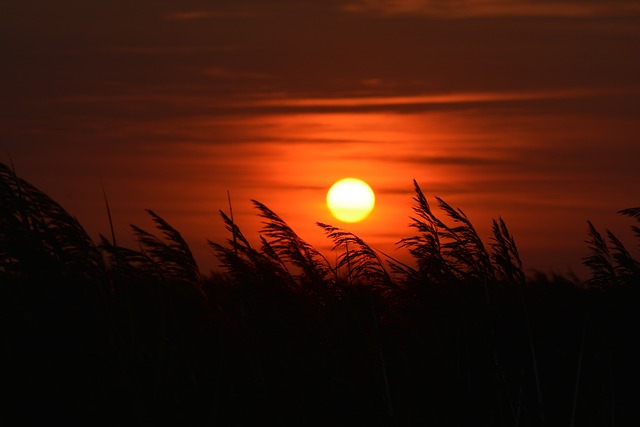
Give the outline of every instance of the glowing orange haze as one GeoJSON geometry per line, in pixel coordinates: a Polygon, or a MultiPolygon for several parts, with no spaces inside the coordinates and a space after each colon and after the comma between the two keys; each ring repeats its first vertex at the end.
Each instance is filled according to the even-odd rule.
{"type": "Polygon", "coordinates": [[[3,65],[0,69],[0,161],[13,160],[18,174],[46,192],[80,220],[93,237],[110,234],[101,188],[105,187],[120,244],[135,247],[128,224],[153,228],[143,209],[151,208],[185,234],[204,272],[219,267],[205,240],[224,241],[227,236],[217,210],[228,210],[227,189],[231,195],[236,220],[249,239],[257,242],[260,222],[249,200],[258,199],[283,217],[303,238],[329,252],[329,243],[315,224],[317,220],[340,226],[325,207],[325,195],[332,182],[350,175],[367,181],[376,193],[376,209],[366,221],[344,226],[374,246],[399,258],[406,257],[394,248],[397,241],[411,235],[412,179],[416,178],[435,208],[434,194],[466,212],[488,244],[491,219],[502,215],[517,241],[526,268],[582,272],[581,258],[587,254],[585,222],[589,218],[601,231],[608,227],[630,248],[635,248],[627,219],[615,214],[620,209],[638,205],[640,192],[640,83],[640,8],[637,0],[595,1],[463,1],[400,0],[270,1],[182,2],[139,0],[125,11],[119,2],[66,2],[6,0],[1,15],[3,65]]]}
{"type": "MultiPolygon", "coordinates": [[[[584,128],[581,117],[565,115],[537,117],[494,111],[453,111],[390,113],[316,112],[176,120],[154,125],[139,124],[139,133],[152,135],[170,131],[183,133],[182,142],[144,145],[101,153],[88,149],[87,158],[91,158],[104,180],[121,243],[130,246],[128,223],[152,228],[142,209],[150,207],[181,231],[190,243],[204,272],[219,264],[206,245],[206,239],[221,242],[228,237],[217,213],[219,209],[228,210],[227,189],[231,195],[235,218],[245,235],[256,243],[261,223],[249,200],[258,199],[277,213],[302,237],[325,252],[331,261],[336,258],[316,221],[328,223],[351,230],[373,246],[400,259],[407,259],[404,250],[396,250],[395,243],[413,232],[408,226],[413,194],[412,179],[416,178],[435,209],[434,194],[463,209],[488,243],[491,219],[503,216],[515,236],[526,268],[581,271],[580,257],[585,254],[585,219],[590,218],[619,232],[629,224],[619,220],[614,211],[634,204],[633,195],[625,188],[616,188],[603,177],[582,169],[579,149],[599,141],[612,126],[611,119],[601,119],[584,128]],[[348,175],[366,180],[376,192],[376,209],[362,223],[342,224],[331,216],[325,205],[326,192],[333,182],[348,175]],[[217,144],[214,138],[234,144],[217,144]]],[[[66,186],[83,197],[57,197],[91,232],[109,233],[96,171],[81,183],[70,176],[66,186]]],[[[34,182],[46,191],[47,186],[34,182]]],[[[620,179],[610,172],[611,179],[620,179]]]]}

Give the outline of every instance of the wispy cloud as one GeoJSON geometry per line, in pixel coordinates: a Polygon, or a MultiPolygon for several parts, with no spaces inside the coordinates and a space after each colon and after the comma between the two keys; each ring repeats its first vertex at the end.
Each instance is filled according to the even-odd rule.
{"type": "Polygon", "coordinates": [[[421,155],[407,156],[403,155],[401,156],[393,157],[389,160],[405,163],[420,165],[430,165],[463,166],[467,167],[476,166],[495,166],[508,164],[509,160],[504,159],[466,155],[437,155],[429,156],[421,155]]]}
{"type": "MultiPolygon", "coordinates": [[[[640,87],[608,88],[585,88],[532,91],[472,92],[407,96],[351,96],[324,98],[301,98],[289,93],[258,92],[236,95],[214,91],[218,87],[224,88],[232,84],[247,85],[250,81],[269,83],[272,76],[248,71],[212,67],[197,70],[198,74],[203,75],[206,80],[190,83],[168,84],[133,90],[124,90],[120,88],[112,93],[63,95],[50,100],[64,110],[81,106],[84,112],[128,110],[135,105],[139,116],[169,118],[176,115],[245,117],[280,116],[284,114],[320,114],[323,118],[329,114],[357,113],[370,115],[375,112],[416,113],[421,112],[445,112],[457,110],[496,109],[503,111],[507,107],[530,108],[542,108],[545,112],[555,105],[569,102],[576,108],[597,108],[600,104],[600,99],[608,101],[599,112],[612,108],[611,103],[616,96],[640,96],[640,87]]],[[[331,141],[354,142],[360,141],[362,135],[370,132],[360,132],[358,138],[344,134],[329,138],[324,135],[296,136],[296,142],[323,143],[331,141]]],[[[616,114],[632,114],[624,110],[624,104],[617,103],[616,114]]],[[[263,134],[257,139],[264,140],[268,136],[263,134]]],[[[287,123],[298,123],[288,118],[287,123]]]]}
{"type": "Polygon", "coordinates": [[[626,15],[632,13],[640,13],[640,6],[636,1],[624,0],[602,2],[565,0],[561,1],[500,0],[449,0],[445,1],[435,0],[354,0],[345,4],[343,9],[350,12],[361,13],[371,13],[385,15],[423,15],[438,18],[447,18],[452,19],[463,18],[497,16],[577,17],[583,17],[607,15],[626,15]]]}
{"type": "Polygon", "coordinates": [[[241,11],[237,10],[193,10],[189,11],[178,11],[165,14],[164,19],[168,21],[190,21],[206,19],[217,18],[242,17],[251,16],[250,12],[245,10],[241,11]]]}
{"type": "Polygon", "coordinates": [[[383,107],[390,106],[459,104],[541,100],[552,99],[563,99],[595,96],[609,94],[624,91],[628,93],[629,89],[607,89],[575,88],[571,89],[529,91],[495,92],[474,92],[428,95],[402,96],[387,96],[324,98],[274,98],[243,101],[234,106],[239,107],[311,107],[383,107]]]}
{"type": "MultiPolygon", "coordinates": [[[[238,48],[231,46],[200,46],[195,45],[191,46],[111,46],[102,50],[106,52],[139,55],[184,55],[203,54],[215,52],[226,52],[235,50],[238,48]]],[[[70,52],[79,52],[75,51],[70,50],[70,52]]]]}
{"type": "Polygon", "coordinates": [[[203,73],[207,76],[217,78],[222,78],[229,79],[227,78],[250,79],[266,79],[270,77],[268,74],[243,71],[237,71],[229,69],[224,67],[218,66],[212,66],[204,69],[203,73]]]}

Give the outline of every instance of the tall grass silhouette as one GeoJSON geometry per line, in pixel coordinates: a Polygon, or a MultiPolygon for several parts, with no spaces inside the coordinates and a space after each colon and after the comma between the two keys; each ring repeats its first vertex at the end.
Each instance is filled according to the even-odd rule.
{"type": "MultiPolygon", "coordinates": [[[[203,275],[182,235],[154,211],[147,211],[156,229],[151,232],[134,225],[130,226],[139,248],[118,247],[114,234],[96,245],[75,218],[47,196],[0,163],[0,301],[2,313],[2,392],[8,397],[0,416],[29,423],[57,421],[108,425],[174,423],[197,425],[539,425],[623,425],[639,418],[635,409],[639,353],[633,344],[639,323],[636,313],[640,286],[640,263],[613,233],[600,234],[590,221],[587,225],[587,256],[582,260],[592,274],[585,282],[539,273],[526,275],[514,237],[501,217],[493,221],[491,240],[483,243],[469,217],[437,196],[434,210],[415,180],[409,236],[400,238],[397,246],[406,249],[414,261],[405,263],[380,252],[350,231],[318,222],[338,254],[335,266],[263,203],[252,201],[263,227],[255,240],[244,235],[231,213],[219,212],[230,236],[225,242],[208,242],[222,266],[219,274],[203,275]]],[[[619,212],[640,223],[640,207],[619,212]]],[[[640,243],[640,225],[630,227],[640,243]]]]}
{"type": "MultiPolygon", "coordinates": [[[[640,262],[634,258],[617,237],[610,230],[606,231],[606,238],[596,230],[589,220],[588,225],[588,234],[590,238],[587,242],[592,254],[584,259],[584,263],[590,270],[591,276],[586,283],[590,285],[603,287],[621,285],[637,285],[640,280],[640,262]]],[[[619,211],[619,213],[636,219],[640,224],[640,208],[630,208],[619,211]]],[[[640,241],[640,228],[637,224],[630,227],[640,241]]]]}

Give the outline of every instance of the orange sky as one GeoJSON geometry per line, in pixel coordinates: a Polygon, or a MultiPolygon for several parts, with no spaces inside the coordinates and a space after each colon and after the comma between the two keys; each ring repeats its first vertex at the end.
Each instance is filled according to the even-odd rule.
{"type": "Polygon", "coordinates": [[[434,194],[463,209],[487,239],[492,218],[503,216],[517,240],[526,268],[581,273],[580,258],[586,254],[585,220],[590,219],[600,228],[609,227],[628,242],[628,221],[614,212],[640,204],[640,82],[640,9],[634,1],[565,1],[543,2],[488,0],[445,2],[422,0],[338,0],[212,1],[59,2],[10,0],[3,2],[0,19],[3,65],[0,69],[0,159],[7,163],[10,155],[20,175],[49,194],[79,219],[93,236],[109,233],[101,186],[106,188],[119,237],[131,246],[129,223],[151,227],[143,209],[151,208],[179,229],[190,243],[204,271],[219,265],[206,246],[206,240],[222,241],[226,237],[216,211],[227,208],[227,189],[231,194],[237,221],[245,233],[256,238],[260,223],[248,200],[257,198],[282,216],[304,238],[321,248],[329,245],[314,223],[320,221],[346,227],[380,249],[402,258],[394,243],[410,234],[412,179],[416,178],[432,202],[434,194]],[[329,185],[347,175],[367,180],[377,194],[377,208],[365,222],[349,226],[332,219],[323,203],[329,185]]]}

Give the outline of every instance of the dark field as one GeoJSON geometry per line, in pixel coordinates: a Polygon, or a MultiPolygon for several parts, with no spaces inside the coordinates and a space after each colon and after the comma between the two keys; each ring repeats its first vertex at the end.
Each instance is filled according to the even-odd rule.
{"type": "MultiPolygon", "coordinates": [[[[592,275],[584,284],[571,277],[523,273],[515,242],[503,220],[495,220],[491,242],[482,242],[465,215],[438,198],[439,219],[416,184],[412,236],[400,240],[416,261],[410,266],[379,253],[351,233],[321,224],[341,255],[334,267],[265,206],[254,202],[265,227],[258,248],[251,245],[229,215],[221,214],[229,230],[228,242],[210,243],[225,269],[218,275],[202,276],[181,234],[150,210],[157,227],[153,234],[133,226],[140,247],[134,250],[118,246],[115,234],[94,243],[76,220],[45,195],[0,164],[0,282],[2,407],[0,423],[88,425],[260,425],[607,426],[640,424],[638,412],[640,264],[612,233],[600,234],[589,223],[585,235],[591,255],[584,260],[592,275]]],[[[622,210],[640,239],[640,208],[622,210]]]]}

